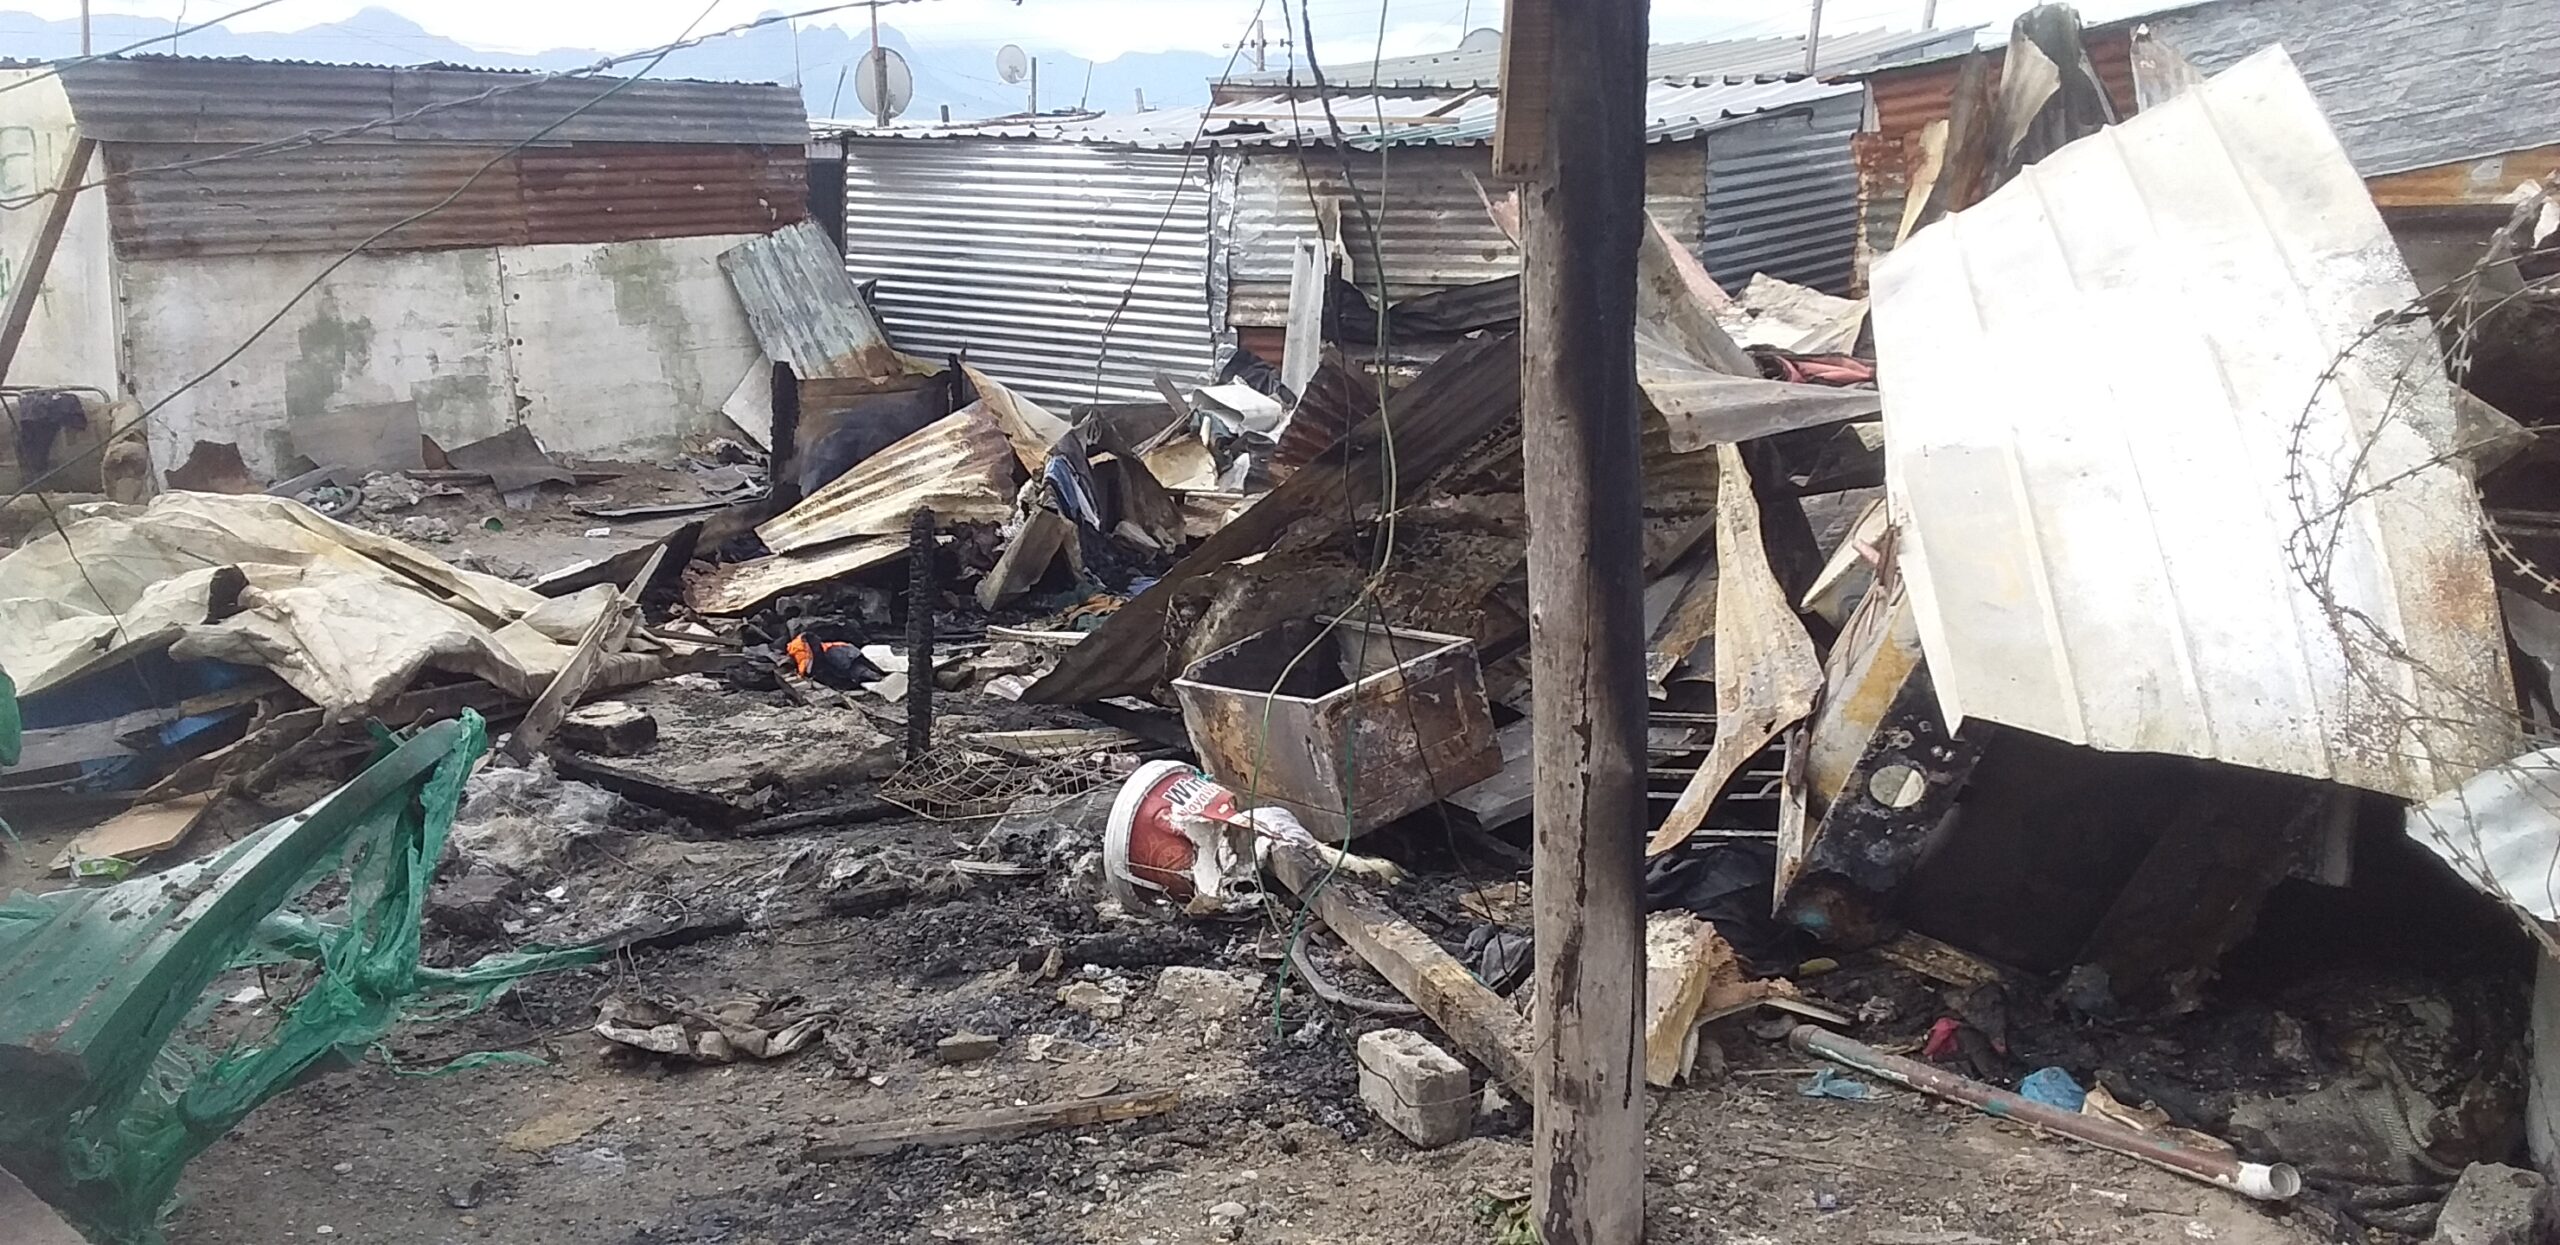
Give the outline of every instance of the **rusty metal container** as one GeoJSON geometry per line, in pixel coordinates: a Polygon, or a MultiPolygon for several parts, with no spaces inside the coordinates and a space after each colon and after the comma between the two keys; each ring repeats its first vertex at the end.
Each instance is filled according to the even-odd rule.
{"type": "Polygon", "coordinates": [[[1251,806],[1275,805],[1289,809],[1318,838],[1336,842],[1357,836],[1499,773],[1502,761],[1473,644],[1463,637],[1320,618],[1295,621],[1261,632],[1197,660],[1174,682],[1193,747],[1207,771],[1251,806]]]}

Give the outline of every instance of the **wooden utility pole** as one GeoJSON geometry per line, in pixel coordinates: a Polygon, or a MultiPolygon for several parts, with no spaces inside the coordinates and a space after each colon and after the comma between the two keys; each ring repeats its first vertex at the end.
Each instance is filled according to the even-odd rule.
{"type": "Polygon", "coordinates": [[[1497,165],[1520,171],[1522,215],[1522,383],[1532,649],[1536,836],[1533,885],[1537,982],[1533,1199],[1543,1245],[1633,1245],[1642,1238],[1644,1173],[1640,1022],[1643,969],[1641,843],[1645,824],[1646,696],[1641,523],[1642,484],[1634,345],[1637,252],[1642,231],[1647,0],[1508,0],[1497,165]]]}
{"type": "Polygon", "coordinates": [[[1822,0],[1811,0],[1811,5],[1805,59],[1805,75],[1814,76],[1817,70],[1822,8],[1822,0]]]}
{"type": "Polygon", "coordinates": [[[1935,27],[1938,4],[1938,0],[1924,0],[1921,28],[1924,31],[1933,31],[1935,27]]]}

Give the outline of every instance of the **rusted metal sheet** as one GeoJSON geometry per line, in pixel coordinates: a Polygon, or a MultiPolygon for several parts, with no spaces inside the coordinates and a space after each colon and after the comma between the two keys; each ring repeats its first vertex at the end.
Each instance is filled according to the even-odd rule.
{"type": "Polygon", "coordinates": [[[614,241],[763,232],[806,217],[805,164],[791,147],[582,145],[509,152],[504,147],[438,143],[324,144],[240,159],[215,159],[232,149],[221,143],[115,143],[104,150],[115,181],[107,188],[116,247],[126,257],[332,252],[352,246],[393,223],[428,212],[372,246],[384,251],[614,241]]]}
{"type": "Polygon", "coordinates": [[[2446,448],[2456,442],[2452,394],[2429,325],[2397,318],[2419,294],[2365,189],[2284,51],[2273,47],[2161,107],[2062,149],[1977,205],[1917,233],[1876,270],[1875,327],[1886,409],[1888,485],[1911,521],[1904,563],[1938,695],[1951,726],[1975,716],[2096,749],[2204,758],[2423,799],[2512,754],[2513,695],[2476,494],[2446,448]],[[2029,367],[1983,370],[1981,359],[2031,360],[2029,367]]]}
{"type": "Polygon", "coordinates": [[[798,145],[721,145],[697,143],[587,144],[527,149],[514,157],[528,236],[532,243],[597,242],[723,234],[762,234],[807,218],[806,162],[798,145]]]}
{"type": "Polygon", "coordinates": [[[1442,356],[1418,380],[1391,398],[1388,411],[1369,420],[1213,534],[1081,643],[1066,651],[1060,663],[1023,697],[1034,703],[1074,703],[1147,690],[1169,675],[1165,626],[1171,601],[1184,584],[1247,556],[1265,551],[1281,534],[1315,517],[1341,514],[1348,498],[1378,497],[1386,456],[1386,428],[1392,422],[1396,468],[1401,479],[1413,485],[1451,465],[1518,419],[1520,366],[1516,335],[1487,336],[1466,341],[1442,356]]]}
{"type": "Polygon", "coordinates": [[[750,241],[722,255],[719,263],[737,291],[749,323],[769,358],[790,364],[798,378],[887,378],[902,371],[896,354],[851,281],[832,242],[815,222],[803,221],[771,235],[750,241]]]}
{"type": "Polygon", "coordinates": [[[500,71],[133,55],[70,63],[59,74],[82,130],[104,142],[245,144],[271,141],[311,131],[335,131],[380,122],[423,108],[434,110],[342,140],[373,144],[424,141],[491,144],[518,143],[556,124],[543,138],[550,142],[760,144],[800,148],[808,139],[805,111],[796,89],[778,85],[642,79],[616,89],[612,77],[559,77],[500,71]]]}
{"type": "Polygon", "coordinates": [[[1862,132],[1851,137],[1851,152],[1858,179],[1858,234],[1851,294],[1864,295],[1874,262],[1893,249],[1909,196],[1911,174],[1905,141],[1878,133],[1862,132]]]}
{"type": "MultiPolygon", "coordinates": [[[[1929,122],[1948,118],[1964,57],[1956,56],[1915,64],[1879,69],[1862,75],[1877,122],[1875,131],[1893,139],[1908,139],[1929,122]]],[[[2131,22],[2088,27],[2083,41],[2100,81],[2119,116],[2132,116],[2136,110],[2131,61],[2131,22]]],[[[1994,48],[1979,53],[1991,62],[1995,87],[2006,50],[1994,48]]]]}
{"type": "Polygon", "coordinates": [[[107,190],[116,251],[129,258],[343,251],[394,223],[432,208],[470,181],[457,200],[378,242],[381,251],[522,245],[530,238],[516,166],[502,157],[503,148],[460,145],[322,145],[246,159],[206,161],[231,148],[220,144],[113,143],[104,150],[112,180],[107,190]],[[134,175],[192,162],[195,167],[134,175]],[[496,160],[475,182],[472,174],[496,160]]]}
{"type": "Polygon", "coordinates": [[[853,537],[904,534],[915,510],[930,507],[940,522],[966,521],[999,522],[1010,516],[1016,485],[1016,459],[1011,445],[992,418],[976,407],[950,415],[870,457],[787,512],[757,528],[757,534],[777,554],[797,551],[853,537]]]}
{"type": "Polygon", "coordinates": [[[1378,384],[1368,376],[1356,375],[1330,357],[1321,362],[1274,447],[1272,467],[1280,479],[1311,461],[1377,411],[1380,393],[1378,384]]]}
{"type": "Polygon", "coordinates": [[[1287,807],[1317,838],[1342,842],[1500,773],[1502,760],[1472,643],[1461,637],[1342,620],[1308,619],[1286,623],[1201,658],[1173,683],[1194,749],[1210,774],[1254,803],[1287,807]]]}

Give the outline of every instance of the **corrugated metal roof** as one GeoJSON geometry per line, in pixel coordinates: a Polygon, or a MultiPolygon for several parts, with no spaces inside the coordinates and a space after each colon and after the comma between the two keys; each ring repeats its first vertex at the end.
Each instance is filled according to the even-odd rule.
{"type": "Polygon", "coordinates": [[[1165,153],[1059,143],[918,143],[871,138],[851,141],[846,173],[846,264],[857,278],[877,278],[875,306],[894,343],[908,352],[937,356],[966,350],[969,360],[1039,401],[1153,400],[1155,373],[1204,380],[1213,369],[1214,344],[1208,303],[1209,161],[1165,153]]]}
{"type": "MultiPolygon", "coordinates": [[[[1799,35],[1654,44],[1649,51],[1647,71],[1651,77],[1679,77],[1798,73],[1804,68],[1804,38],[1799,35]]],[[[1347,66],[1327,73],[1328,81],[1340,86],[1417,88],[1499,86],[1500,52],[1498,47],[1478,52],[1454,51],[1382,59],[1374,65],[1347,66]]],[[[1979,26],[1923,31],[1868,30],[1825,33],[1821,39],[1817,71],[1841,72],[1973,44],[1979,26]]],[[[1230,81],[1243,86],[1266,86],[1291,82],[1291,70],[1236,74],[1230,81]]],[[[1310,76],[1302,69],[1295,71],[1298,82],[1307,82],[1310,76]]]]}
{"type": "Polygon", "coordinates": [[[112,57],[62,65],[58,75],[83,133],[106,143],[260,143],[315,130],[337,130],[387,119],[423,107],[434,111],[342,141],[370,142],[425,141],[502,144],[522,141],[584,105],[591,105],[545,137],[555,142],[756,144],[802,146],[808,133],[801,95],[790,86],[642,79],[614,91],[617,78],[560,76],[449,68],[412,68],[176,57],[112,57]],[[488,99],[464,102],[494,89],[488,99]]]}
{"type": "Polygon", "coordinates": [[[2360,174],[2369,177],[2560,142],[2560,17],[2550,0],[2227,0],[2152,18],[2153,30],[2208,74],[2226,67],[2263,47],[2280,42],[2294,59],[2360,174]]]}
{"type": "MultiPolygon", "coordinates": [[[[1336,124],[1354,147],[1490,144],[1499,101],[1491,89],[1455,88],[1428,94],[1334,94],[1331,123],[1311,88],[1253,95],[1199,108],[999,120],[964,124],[860,128],[844,132],[871,138],[1041,140],[1175,150],[1188,148],[1291,147],[1329,143],[1336,124]]],[[[1645,108],[1648,142],[1678,141],[1757,115],[1860,94],[1859,86],[1794,76],[1663,78],[1649,83],[1645,108]]]]}
{"type": "Polygon", "coordinates": [[[2418,293],[2376,209],[2282,49],[2269,49],[2170,103],[2062,149],[1974,207],[1920,232],[1876,268],[1874,313],[1885,400],[1889,490],[1911,542],[1904,562],[1932,675],[1951,726],[1973,716],[2095,748],[2200,757],[2423,799],[2512,754],[2513,693],[2475,493],[2444,450],[2454,442],[2453,399],[2429,324],[2388,319],[2418,293]],[[2293,563],[2306,546],[2330,585],[2324,601],[2293,563]]]}
{"type": "MultiPolygon", "coordinates": [[[[1877,131],[1890,137],[1906,138],[1933,121],[1947,118],[1963,63],[1959,56],[1879,71],[1865,78],[1878,120],[1877,131]]],[[[2131,23],[2112,23],[2086,28],[2083,41],[2099,79],[2119,116],[2131,116],[2136,109],[2131,70],[2131,23]]],[[[2006,49],[1985,50],[1996,88],[2006,49]]]]}
{"type": "Polygon", "coordinates": [[[834,243],[815,222],[805,221],[769,236],[750,241],[723,254],[718,262],[736,289],[748,321],[768,357],[791,364],[798,378],[862,378],[894,375],[901,369],[894,351],[855,288],[834,243]]]}
{"type": "Polygon", "coordinates": [[[594,145],[530,148],[509,155],[504,147],[446,143],[322,144],[251,157],[214,159],[232,149],[221,143],[114,143],[106,145],[111,216],[118,252],[129,257],[309,252],[344,249],[467,188],[453,203],[381,240],[375,250],[410,250],[756,233],[806,217],[805,166],[799,146],[594,145]]]}

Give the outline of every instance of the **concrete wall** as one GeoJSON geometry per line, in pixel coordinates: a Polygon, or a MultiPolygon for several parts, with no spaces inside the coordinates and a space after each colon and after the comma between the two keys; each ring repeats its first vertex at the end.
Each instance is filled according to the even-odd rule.
{"type": "MultiPolygon", "coordinates": [[[[48,272],[26,337],[6,376],[11,385],[91,386],[113,392],[116,387],[116,312],[105,190],[99,187],[80,195],[48,272]]],[[[50,77],[21,86],[13,85],[38,76],[38,70],[0,70],[0,107],[0,199],[38,194],[56,185],[74,140],[70,106],[58,80],[50,77]]],[[[0,209],[0,299],[16,290],[25,256],[46,214],[50,200],[38,200],[24,206],[0,209]]],[[[98,164],[94,161],[87,180],[95,180],[98,164]]]]}
{"type": "MultiPolygon", "coordinates": [[[[251,472],[268,479],[286,474],[295,457],[288,430],[294,413],[414,400],[423,432],[449,448],[524,423],[555,453],[585,458],[656,458],[690,438],[726,430],[719,406],[762,357],[715,257],[746,238],[732,235],[610,243],[369,254],[347,261],[235,360],[161,410],[150,428],[154,464],[163,472],[186,463],[202,442],[233,443],[251,472]]],[[[132,391],[145,404],[157,402],[215,364],[335,257],[297,254],[132,260],[125,263],[125,354],[132,391]]]]}

